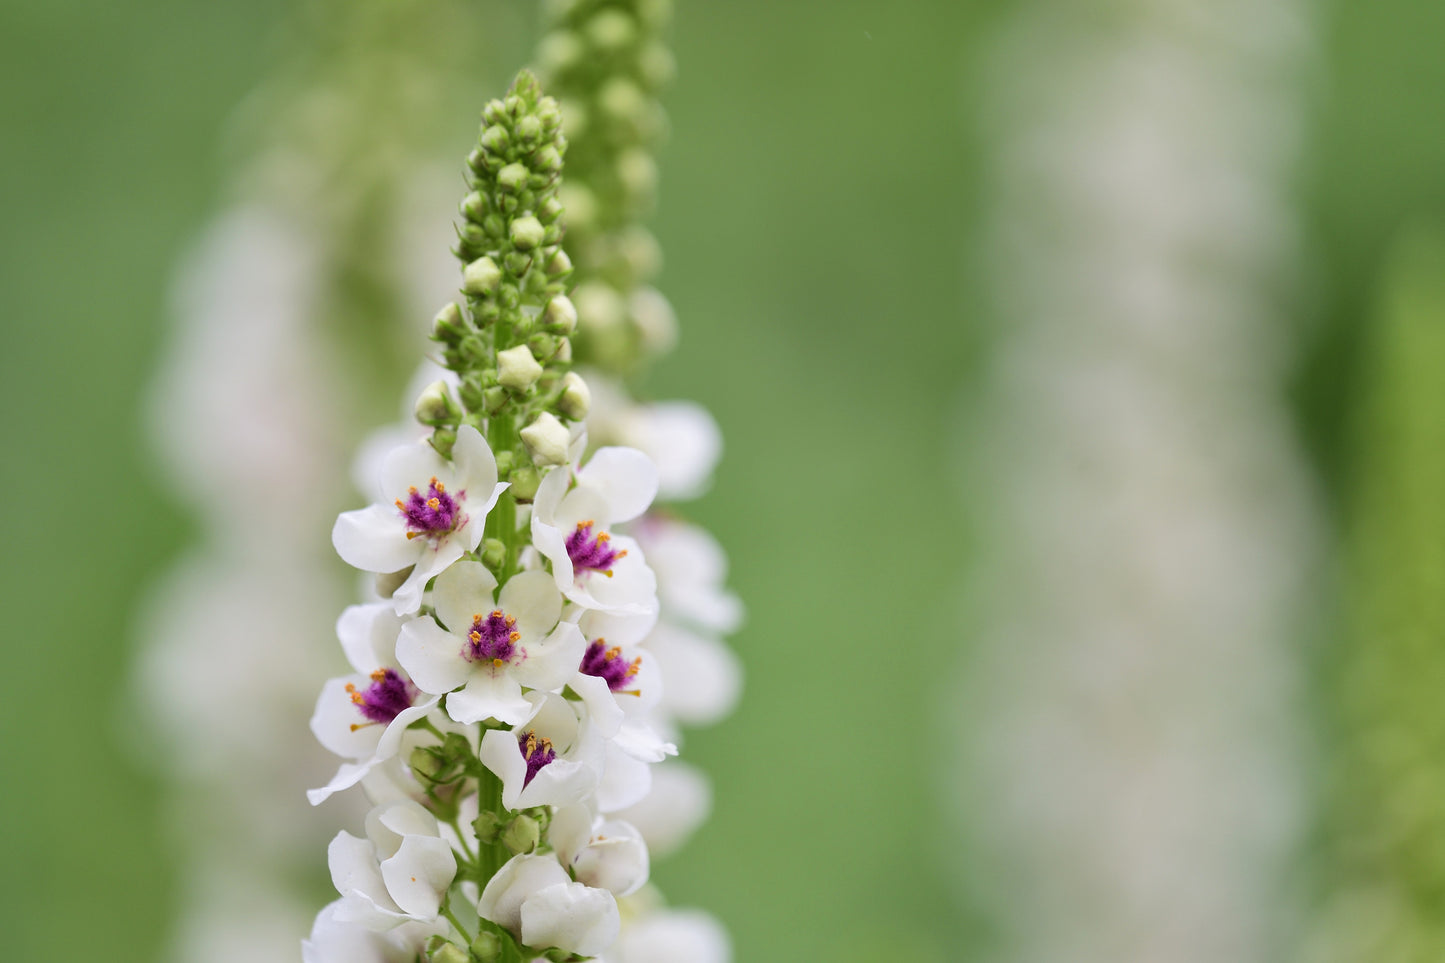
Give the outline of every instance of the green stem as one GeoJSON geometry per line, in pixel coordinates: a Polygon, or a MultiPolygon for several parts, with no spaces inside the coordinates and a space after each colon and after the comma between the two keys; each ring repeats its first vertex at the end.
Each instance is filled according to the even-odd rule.
{"type": "Polygon", "coordinates": [[[462,924],[457,919],[450,907],[450,902],[451,896],[449,892],[440,910],[441,915],[445,917],[464,939],[466,943],[470,944],[473,938],[462,924]]]}
{"type": "MultiPolygon", "coordinates": [[[[484,882],[491,880],[511,856],[499,839],[488,843],[479,843],[479,849],[476,860],[480,876],[484,882]]],[[[499,778],[488,769],[484,768],[478,779],[478,798],[479,812],[491,811],[500,815],[505,812],[501,799],[502,784],[499,778]]]]}

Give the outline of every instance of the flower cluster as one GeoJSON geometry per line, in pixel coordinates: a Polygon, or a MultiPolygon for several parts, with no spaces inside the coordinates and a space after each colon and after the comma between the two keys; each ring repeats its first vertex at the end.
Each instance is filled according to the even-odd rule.
{"type": "Polygon", "coordinates": [[[653,779],[653,767],[675,753],[678,724],[709,719],[728,709],[737,692],[737,667],[688,627],[728,629],[738,620],[737,602],[722,589],[722,558],[705,534],[649,512],[660,487],[659,466],[640,449],[617,444],[589,449],[587,424],[592,395],[587,382],[570,368],[577,313],[566,292],[574,271],[561,244],[560,172],[566,147],[558,105],[524,72],[504,99],[488,103],[478,146],[468,158],[470,179],[456,251],[463,263],[464,304],[448,304],[433,324],[445,371],[418,393],[415,416],[429,431],[392,447],[375,465],[374,504],[339,516],[332,541],[343,561],[373,575],[373,597],[342,612],[336,632],[354,672],[324,685],[311,725],[319,741],[343,760],[331,782],[309,794],[313,804],[359,784],[373,804],[361,836],[341,831],[328,849],[338,899],[323,910],[303,951],[307,963],[366,960],[515,961],[603,958],[614,963],[669,959],[700,942],[711,959],[726,959],[726,940],[708,918],[661,908],[648,883],[651,839],[678,841],[702,817],[695,777],[653,779]]]}

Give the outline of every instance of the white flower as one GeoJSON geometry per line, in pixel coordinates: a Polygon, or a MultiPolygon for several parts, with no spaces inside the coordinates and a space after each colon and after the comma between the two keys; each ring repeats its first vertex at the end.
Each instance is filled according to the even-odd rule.
{"type": "Polygon", "coordinates": [[[334,917],[341,922],[358,922],[375,930],[387,929],[409,919],[431,921],[437,917],[442,897],[456,874],[456,860],[450,845],[439,836],[437,821],[425,808],[409,799],[374,808],[366,817],[367,840],[342,832],[331,842],[328,853],[333,883],[342,897],[334,917]]]}
{"type": "Polygon", "coordinates": [[[649,874],[649,857],[648,848],[640,832],[626,821],[598,819],[586,805],[573,805],[557,809],[549,828],[548,838],[564,866],[568,867],[576,880],[590,886],[607,890],[619,897],[635,892],[646,884],[649,874]]]}
{"type": "Polygon", "coordinates": [[[533,544],[551,562],[557,587],[568,599],[585,608],[618,612],[645,613],[656,608],[656,582],[636,543],[629,537],[612,535],[610,527],[637,517],[649,506],[657,490],[657,470],[643,453],[627,448],[601,448],[576,474],[576,486],[568,491],[571,475],[569,468],[553,469],[543,480],[535,498],[531,525],[533,544]]]}
{"type": "Polygon", "coordinates": [[[631,915],[615,946],[607,952],[606,963],[676,963],[683,960],[689,963],[731,963],[732,953],[727,933],[714,917],[702,911],[693,909],[672,909],[659,907],[638,915],[631,915]]]}
{"type": "Polygon", "coordinates": [[[681,848],[710,814],[712,805],[712,790],[707,778],[699,769],[677,760],[669,760],[651,768],[651,787],[646,796],[629,806],[615,811],[613,815],[630,823],[638,829],[652,854],[660,857],[681,848]]]}
{"type": "Polygon", "coordinates": [[[516,810],[542,805],[559,806],[578,801],[596,787],[603,757],[600,737],[593,728],[582,723],[573,704],[557,695],[543,692],[530,692],[525,697],[534,708],[528,719],[512,730],[488,730],[483,736],[477,757],[503,781],[502,802],[507,809],[516,810]]]}
{"type": "Polygon", "coordinates": [[[432,601],[446,629],[426,615],[403,626],[397,645],[397,658],[423,692],[447,694],[446,711],[459,723],[475,723],[491,717],[508,724],[518,724],[534,713],[533,705],[523,698],[522,686],[545,690],[561,687],[575,672],[587,644],[576,625],[559,621],[562,600],[550,575],[540,570],[521,572],[508,580],[495,604],[496,577],[481,562],[459,561],[438,577],[432,601]]]}
{"type": "Polygon", "coordinates": [[[376,764],[397,754],[408,726],[425,715],[438,702],[438,697],[422,700],[411,680],[396,668],[395,647],[405,620],[395,615],[388,602],[349,606],[338,619],[336,631],[348,659],[359,674],[330,680],[324,686],[311,721],[311,729],[323,746],[337,755],[354,761],[343,764],[327,786],[306,793],[313,805],[361,780],[376,764]]]}
{"type": "Polygon", "coordinates": [[[586,705],[592,722],[604,736],[615,736],[626,719],[641,720],[662,698],[661,676],[655,657],[649,652],[627,645],[613,645],[604,638],[598,637],[587,642],[578,668],[568,684],[582,699],[586,705]]]}
{"type": "Polygon", "coordinates": [[[737,656],[721,641],[663,622],[658,624],[642,644],[659,668],[661,697],[658,712],[662,718],[696,726],[712,724],[731,714],[740,697],[742,688],[742,668],[737,656]]]}
{"type": "Polygon", "coordinates": [[[556,947],[569,952],[591,957],[601,953],[615,942],[621,926],[615,899],[610,892],[572,881],[560,864],[551,856],[521,855],[509,860],[488,883],[478,903],[479,915],[508,929],[526,945],[540,947],[556,947]]]}
{"type": "Polygon", "coordinates": [[[486,516],[507,484],[497,482],[496,463],[486,442],[473,426],[459,428],[451,462],[444,459],[425,441],[394,449],[384,463],[380,487],[392,504],[379,503],[340,515],[333,530],[333,544],[344,561],[362,570],[384,574],[413,569],[393,595],[393,607],[399,615],[418,611],[427,582],[477,545],[482,537],[486,516]]]}
{"type": "Polygon", "coordinates": [[[640,450],[655,462],[659,475],[659,497],[669,502],[696,498],[707,490],[722,449],[722,437],[715,421],[705,408],[693,402],[681,401],[638,403],[632,400],[618,382],[599,372],[587,371],[586,380],[590,393],[587,423],[589,433],[599,442],[626,446],[640,450]]]}
{"type": "Polygon", "coordinates": [[[405,923],[387,932],[377,932],[337,917],[343,901],[336,901],[324,908],[317,916],[309,939],[302,941],[302,963],[414,963],[429,936],[446,932],[446,927],[417,922],[405,923]]]}
{"type": "Polygon", "coordinates": [[[743,612],[741,604],[735,595],[726,589],[727,559],[720,545],[706,530],[694,525],[654,513],[645,516],[630,529],[635,539],[641,545],[656,576],[659,599],[668,619],[709,631],[726,634],[735,631],[742,622],[743,612]]]}

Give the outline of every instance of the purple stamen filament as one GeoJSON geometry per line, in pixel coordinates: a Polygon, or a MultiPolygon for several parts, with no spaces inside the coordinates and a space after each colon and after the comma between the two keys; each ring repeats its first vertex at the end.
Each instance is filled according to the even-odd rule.
{"type": "Polygon", "coordinates": [[[574,571],[579,573],[583,570],[596,570],[609,577],[613,575],[612,568],[616,561],[627,554],[626,550],[618,551],[610,548],[610,534],[604,531],[592,536],[594,522],[590,520],[578,523],[573,533],[566,538],[566,549],[574,567],[574,571]]]}
{"type": "Polygon", "coordinates": [[[371,674],[372,683],[363,691],[348,682],[346,689],[357,709],[369,722],[365,724],[352,724],[352,732],[369,724],[389,724],[403,711],[411,707],[415,696],[415,688],[394,669],[378,669],[371,674]]]}
{"type": "MultiPolygon", "coordinates": [[[[439,535],[452,531],[461,521],[460,503],[447,492],[444,484],[432,477],[425,497],[415,486],[409,487],[409,497],[405,502],[398,498],[395,503],[405,520],[409,530],[406,534],[408,539],[423,535],[439,535]]],[[[465,492],[460,492],[459,497],[465,499],[465,492]]]]}
{"type": "Polygon", "coordinates": [[[489,661],[494,668],[500,668],[505,664],[512,661],[520,635],[515,629],[516,618],[507,615],[499,608],[487,615],[475,614],[466,642],[461,651],[462,657],[469,662],[489,661]]]}
{"type": "Polygon", "coordinates": [[[526,763],[526,772],[524,780],[524,788],[529,784],[540,770],[555,760],[556,754],[550,740],[544,737],[538,737],[533,731],[529,730],[518,737],[519,749],[526,763]]]}
{"type": "MultiPolygon", "coordinates": [[[[638,673],[640,665],[640,656],[629,661],[622,658],[620,647],[606,647],[604,639],[599,638],[591,643],[584,654],[580,667],[581,673],[604,679],[612,692],[619,692],[638,673]]],[[[635,689],[630,694],[638,694],[635,689]]]]}

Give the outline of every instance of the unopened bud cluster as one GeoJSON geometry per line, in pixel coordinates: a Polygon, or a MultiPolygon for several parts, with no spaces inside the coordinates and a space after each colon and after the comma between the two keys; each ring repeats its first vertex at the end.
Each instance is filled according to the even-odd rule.
{"type": "Polygon", "coordinates": [[[540,67],[549,87],[562,103],[571,141],[564,197],[569,213],[569,244],[578,265],[577,305],[582,321],[578,360],[624,374],[647,357],[669,348],[675,336],[671,313],[657,293],[646,287],[661,269],[661,254],[655,238],[641,223],[655,206],[658,177],[655,154],[667,131],[667,118],[657,97],[674,75],[674,61],[663,37],[671,16],[670,0],[562,0],[551,5],[551,22],[539,50],[540,67]]]}

